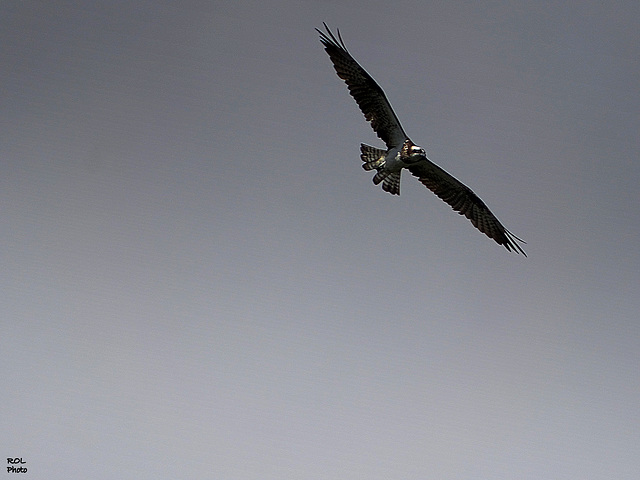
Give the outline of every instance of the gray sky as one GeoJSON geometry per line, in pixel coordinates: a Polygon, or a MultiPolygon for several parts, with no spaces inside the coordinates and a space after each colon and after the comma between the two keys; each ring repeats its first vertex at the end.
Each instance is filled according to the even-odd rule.
{"type": "Polygon", "coordinates": [[[640,9],[638,2],[156,2],[58,2],[6,0],[0,20],[2,74],[0,106],[2,308],[0,458],[23,457],[30,479],[197,478],[228,479],[639,479],[640,397],[639,255],[640,9]],[[384,193],[360,167],[359,142],[382,146],[337,77],[313,29],[325,22],[340,29],[350,51],[385,90],[408,134],[441,166],[472,188],[512,232],[526,240],[529,259],[510,253],[487,238],[406,173],[399,199],[384,193]]]}

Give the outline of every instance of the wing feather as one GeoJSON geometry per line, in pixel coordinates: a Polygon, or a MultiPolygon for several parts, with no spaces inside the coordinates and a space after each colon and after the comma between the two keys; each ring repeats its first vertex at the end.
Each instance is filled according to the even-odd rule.
{"type": "Polygon", "coordinates": [[[346,48],[338,30],[336,38],[327,26],[323,23],[327,33],[317,30],[320,35],[320,40],[330,58],[339,77],[345,81],[351,95],[355,100],[367,120],[380,139],[384,141],[388,148],[397,147],[403,144],[407,137],[397,117],[383,91],[375,81],[356,61],[350,54],[346,48]]]}
{"type": "Polygon", "coordinates": [[[453,208],[457,212],[469,219],[477,229],[510,251],[527,255],[517,242],[526,243],[506,229],[477,195],[468,187],[434,163],[426,159],[408,167],[409,171],[421,181],[425,186],[453,208]]]}

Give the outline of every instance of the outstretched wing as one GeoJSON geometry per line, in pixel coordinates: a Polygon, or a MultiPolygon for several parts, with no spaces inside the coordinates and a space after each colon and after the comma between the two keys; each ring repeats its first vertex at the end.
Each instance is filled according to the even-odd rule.
{"type": "Polygon", "coordinates": [[[527,255],[517,242],[526,243],[506,229],[477,195],[469,188],[441,168],[425,158],[425,159],[406,168],[428,188],[460,214],[466,216],[476,228],[510,251],[527,255]]]}
{"type": "Polygon", "coordinates": [[[317,28],[322,43],[333,64],[338,76],[346,82],[350,93],[380,139],[384,141],[388,148],[397,147],[403,144],[407,137],[400,123],[383,91],[375,81],[356,61],[347,50],[338,30],[338,38],[334,36],[325,23],[326,34],[317,28]]]}

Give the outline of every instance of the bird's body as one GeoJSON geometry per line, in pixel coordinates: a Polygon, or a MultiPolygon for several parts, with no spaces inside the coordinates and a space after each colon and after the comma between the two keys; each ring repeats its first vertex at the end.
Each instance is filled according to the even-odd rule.
{"type": "Polygon", "coordinates": [[[384,150],[361,143],[361,157],[365,171],[376,170],[373,181],[376,185],[381,183],[383,190],[395,195],[400,195],[400,183],[402,170],[407,169],[428,188],[460,214],[466,216],[476,228],[509,250],[526,255],[517,242],[524,242],[506,229],[473,191],[428,159],[424,149],[411,141],[404,131],[395,113],[381,88],[373,79],[355,60],[346,49],[339,32],[337,39],[324,23],[327,34],[316,29],[339,77],[344,80],[352,96],[378,136],[388,147],[384,150]]]}

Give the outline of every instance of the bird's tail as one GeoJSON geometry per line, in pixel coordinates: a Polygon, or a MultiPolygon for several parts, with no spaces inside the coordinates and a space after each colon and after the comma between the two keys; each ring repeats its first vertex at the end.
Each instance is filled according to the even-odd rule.
{"type": "Polygon", "coordinates": [[[391,194],[400,195],[400,186],[401,172],[392,172],[385,169],[385,160],[387,151],[371,146],[365,144],[361,144],[361,159],[364,162],[362,166],[366,171],[377,170],[376,174],[373,178],[373,182],[376,186],[382,182],[382,189],[391,194]]]}
{"type": "Polygon", "coordinates": [[[365,144],[361,144],[361,158],[364,163],[363,163],[362,167],[368,171],[382,167],[384,164],[387,151],[373,147],[365,144]]]}

